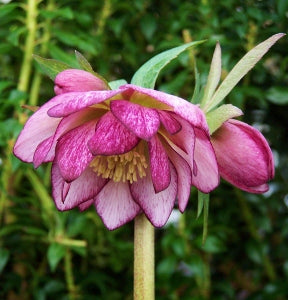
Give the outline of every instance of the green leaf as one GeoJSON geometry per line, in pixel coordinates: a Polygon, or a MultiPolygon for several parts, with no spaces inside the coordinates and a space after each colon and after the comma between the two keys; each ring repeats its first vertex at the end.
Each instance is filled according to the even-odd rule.
{"type": "Polygon", "coordinates": [[[10,256],[10,252],[6,249],[4,248],[0,248],[0,274],[1,274],[8,261],[10,256]]]}
{"type": "Polygon", "coordinates": [[[109,85],[112,90],[118,89],[121,85],[127,84],[127,81],[123,79],[119,79],[121,80],[117,80],[109,82],[109,85]]]}
{"type": "Polygon", "coordinates": [[[286,87],[273,87],[269,89],[267,93],[267,99],[271,102],[278,105],[284,105],[288,104],[288,88],[286,87]]]}
{"type": "Polygon", "coordinates": [[[217,43],[215,49],[213,56],[209,73],[206,86],[205,85],[204,93],[203,97],[200,103],[201,103],[201,107],[204,107],[206,103],[207,102],[211,99],[219,83],[221,76],[221,69],[222,71],[221,65],[222,61],[221,60],[221,48],[219,43],[217,43]]]}
{"type": "Polygon", "coordinates": [[[193,47],[205,41],[196,41],[179,46],[163,52],[157,55],[152,58],[139,68],[132,78],[131,83],[140,86],[147,88],[154,88],[157,79],[161,70],[171,61],[188,48],[193,47]]]}
{"type": "Polygon", "coordinates": [[[209,130],[211,135],[226,121],[232,118],[234,118],[242,115],[243,113],[239,108],[230,104],[225,104],[227,105],[222,105],[216,109],[206,114],[206,119],[208,124],[209,130]]]}
{"type": "Polygon", "coordinates": [[[273,44],[277,42],[277,41],[286,34],[280,33],[272,36],[252,49],[237,63],[217,89],[212,98],[208,101],[203,109],[208,112],[220,103],[229,93],[242,78],[248,73],[263,56],[270,48],[273,44]]]}
{"type": "Polygon", "coordinates": [[[64,257],[66,250],[65,246],[61,245],[57,243],[52,243],[49,247],[48,249],[47,256],[48,261],[51,271],[54,272],[58,264],[63,257],[64,257]]]}
{"type": "Polygon", "coordinates": [[[52,59],[46,59],[36,55],[33,56],[33,57],[40,67],[45,74],[47,75],[53,80],[56,78],[57,74],[67,69],[71,68],[70,66],[66,64],[56,60],[52,59]]]}
{"type": "Polygon", "coordinates": [[[82,69],[88,72],[93,73],[94,73],[93,69],[89,62],[88,61],[81,53],[76,50],[75,49],[75,53],[76,59],[81,69],[82,69]]]}
{"type": "Polygon", "coordinates": [[[209,204],[210,194],[206,194],[201,192],[198,189],[198,205],[197,214],[197,218],[200,216],[204,208],[203,217],[203,232],[202,243],[204,244],[206,240],[208,231],[208,220],[209,204]]]}
{"type": "Polygon", "coordinates": [[[88,61],[81,53],[76,50],[75,49],[75,53],[76,59],[81,69],[91,73],[95,76],[101,80],[106,83],[108,90],[110,87],[106,79],[94,71],[92,67],[88,61]]]}

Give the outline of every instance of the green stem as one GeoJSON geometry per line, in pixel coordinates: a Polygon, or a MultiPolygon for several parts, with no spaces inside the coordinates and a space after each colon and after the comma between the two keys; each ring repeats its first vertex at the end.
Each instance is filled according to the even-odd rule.
{"type": "Polygon", "coordinates": [[[66,280],[69,296],[69,300],[73,300],[77,298],[76,291],[76,287],[74,283],[73,269],[72,266],[72,257],[70,249],[67,248],[65,256],[65,272],[66,280]]]}
{"type": "Polygon", "coordinates": [[[154,228],[143,213],[135,218],[134,233],[134,300],[151,300],[155,299],[155,292],[154,257],[154,228]]]}
{"type": "Polygon", "coordinates": [[[28,0],[27,7],[26,23],[26,27],[28,31],[25,43],[24,51],[24,55],[21,68],[18,85],[17,88],[18,90],[26,92],[28,88],[29,81],[31,72],[31,68],[32,56],[34,50],[37,28],[37,17],[38,13],[37,8],[39,1],[35,0],[28,0]]]}

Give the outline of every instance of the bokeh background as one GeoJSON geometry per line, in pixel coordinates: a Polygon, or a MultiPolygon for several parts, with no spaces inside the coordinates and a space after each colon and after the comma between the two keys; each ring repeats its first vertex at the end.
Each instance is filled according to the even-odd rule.
{"type": "MultiPolygon", "coordinates": [[[[77,68],[74,50],[80,51],[90,62],[96,71],[110,81],[123,78],[129,82],[136,70],[146,61],[161,51],[194,40],[208,40],[191,51],[187,51],[162,71],[156,88],[190,99],[195,88],[194,67],[196,61],[201,83],[205,83],[216,41],[220,41],[223,54],[223,78],[238,60],[250,49],[273,34],[288,31],[288,0],[203,0],[191,1],[167,0],[163,1],[141,0],[131,1],[109,0],[86,1],[51,0],[1,1],[0,3],[0,148],[1,193],[0,208],[0,299],[17,300],[35,299],[39,300],[54,299],[133,299],[133,221],[112,233],[106,229],[92,207],[82,214],[76,210],[61,213],[56,210],[50,195],[50,165],[36,169],[13,158],[12,149],[16,137],[31,112],[20,105],[41,105],[53,96],[53,84],[39,69],[32,58],[32,53],[48,58],[55,58],[77,68]]],[[[206,243],[202,245],[202,233],[203,217],[196,219],[197,193],[192,187],[190,202],[184,215],[175,214],[164,228],[156,230],[156,299],[180,300],[193,299],[260,299],[288,299],[288,153],[287,149],[288,107],[288,40],[284,36],[227,97],[226,102],[239,106],[246,113],[241,119],[260,129],[269,141],[275,155],[276,175],[270,186],[270,191],[263,195],[252,195],[236,189],[224,182],[211,195],[209,217],[209,231],[206,243]]]]}

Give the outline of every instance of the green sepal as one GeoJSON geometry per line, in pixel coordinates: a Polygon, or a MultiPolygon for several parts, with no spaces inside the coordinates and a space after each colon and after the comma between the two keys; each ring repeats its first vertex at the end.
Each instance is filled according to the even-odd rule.
{"type": "Polygon", "coordinates": [[[165,51],[155,56],[148,61],[137,70],[133,77],[131,81],[132,84],[140,86],[146,88],[155,88],[155,83],[158,77],[161,70],[170,62],[174,59],[180,54],[187,49],[203,43],[205,41],[196,41],[179,46],[165,51]]]}
{"type": "Polygon", "coordinates": [[[220,128],[223,123],[232,118],[238,117],[244,114],[243,113],[239,108],[238,108],[230,104],[224,104],[226,105],[222,105],[214,110],[207,113],[206,116],[206,120],[208,124],[210,135],[211,135],[219,128],[220,128]]]}
{"type": "Polygon", "coordinates": [[[58,61],[54,59],[49,59],[43,58],[37,55],[33,55],[34,58],[37,63],[40,67],[43,72],[54,81],[58,73],[59,73],[67,69],[71,69],[71,66],[62,62],[58,61]]]}

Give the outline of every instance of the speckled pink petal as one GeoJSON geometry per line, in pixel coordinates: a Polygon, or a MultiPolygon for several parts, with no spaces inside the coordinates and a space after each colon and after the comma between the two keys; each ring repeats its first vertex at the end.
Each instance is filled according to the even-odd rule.
{"type": "Polygon", "coordinates": [[[164,190],[169,186],[171,178],[170,169],[170,162],[167,154],[164,147],[161,142],[159,138],[155,135],[148,143],[149,156],[150,162],[151,176],[154,188],[156,193],[160,192],[164,190]]]}
{"type": "Polygon", "coordinates": [[[61,173],[65,181],[70,182],[74,180],[81,175],[84,170],[92,160],[93,156],[88,147],[87,144],[89,140],[94,134],[96,125],[94,120],[93,120],[71,130],[62,136],[58,141],[56,148],[56,152],[55,159],[59,167],[61,173]]]}
{"type": "Polygon", "coordinates": [[[206,132],[197,128],[194,129],[196,137],[195,141],[194,158],[194,165],[192,177],[192,184],[197,187],[200,191],[204,193],[208,193],[215,189],[219,185],[220,181],[220,175],[219,177],[218,167],[214,150],[210,141],[209,137],[206,132]]]}
{"type": "Polygon", "coordinates": [[[104,116],[101,117],[97,124],[95,134],[91,138],[88,143],[89,148],[93,155],[116,155],[125,153],[133,149],[139,142],[139,138],[136,136],[120,122],[117,120],[111,112],[107,112],[104,116]]]}
{"type": "Polygon", "coordinates": [[[149,98],[156,99],[159,103],[159,110],[162,103],[170,106],[173,111],[182,118],[186,120],[190,123],[195,126],[200,127],[209,132],[209,131],[205,116],[204,114],[198,106],[194,105],[183,99],[179,97],[162,92],[156,90],[144,88],[130,84],[127,84],[120,87],[120,89],[124,89],[126,93],[134,91],[131,97],[130,101],[140,104],[141,106],[141,102],[139,103],[137,101],[137,97],[139,97],[140,102],[145,94],[147,96],[146,99],[149,103],[149,98]]]}
{"type": "Polygon", "coordinates": [[[60,119],[51,118],[51,117],[47,115],[47,111],[52,107],[60,103],[61,99],[57,99],[53,98],[42,106],[29,118],[24,127],[20,133],[14,146],[13,151],[16,157],[26,162],[33,162],[34,153],[38,145],[45,140],[54,135],[56,129],[60,121],[60,119]]]}
{"type": "Polygon", "coordinates": [[[104,81],[90,73],[83,70],[75,69],[68,69],[59,73],[56,77],[54,83],[55,83],[54,90],[56,95],[72,92],[84,92],[88,91],[107,90],[109,89],[107,85],[104,81]]]}
{"type": "Polygon", "coordinates": [[[192,179],[191,170],[187,161],[174,150],[167,145],[166,150],[172,163],[176,170],[177,174],[177,184],[178,188],[177,191],[177,195],[179,210],[183,213],[188,203],[189,198],[190,196],[192,179]]]}
{"type": "Polygon", "coordinates": [[[131,192],[133,197],[142,209],[147,217],[150,221],[155,227],[161,227],[165,225],[173,209],[177,193],[177,175],[175,169],[171,163],[170,170],[171,168],[171,178],[170,185],[164,190],[160,192],[156,193],[155,192],[150,174],[147,169],[147,176],[144,177],[131,184],[131,192]]]}
{"type": "Polygon", "coordinates": [[[258,193],[264,192],[269,188],[266,184],[274,175],[274,165],[272,152],[267,142],[261,133],[256,129],[249,125],[239,121],[231,119],[223,124],[212,136],[212,142],[217,158],[221,176],[226,180],[237,187],[246,191],[258,193]]]}
{"type": "Polygon", "coordinates": [[[123,100],[115,100],[110,102],[111,111],[115,117],[137,136],[142,139],[148,140],[157,133],[160,125],[160,121],[158,112],[156,110],[123,100]]]}
{"type": "Polygon", "coordinates": [[[141,210],[137,203],[133,199],[130,192],[129,185],[127,182],[115,182],[110,180],[100,192],[95,199],[95,203],[96,209],[104,224],[109,230],[113,230],[119,227],[135,218],[135,216],[139,214],[141,210]]]}
{"type": "Polygon", "coordinates": [[[62,103],[50,108],[48,112],[49,116],[58,118],[67,116],[82,109],[86,108],[93,105],[101,103],[106,100],[107,100],[116,95],[119,94],[119,90],[111,90],[107,91],[99,91],[77,92],[65,93],[57,96],[53,98],[62,103]]]}
{"type": "Polygon", "coordinates": [[[61,211],[68,210],[80,205],[83,209],[86,204],[87,207],[87,201],[96,196],[107,182],[107,180],[100,177],[88,167],[76,180],[70,183],[66,183],[61,174],[58,166],[54,163],[52,166],[51,174],[52,186],[52,195],[56,205],[57,209],[61,211]]]}
{"type": "Polygon", "coordinates": [[[173,118],[174,113],[165,111],[159,111],[160,119],[161,122],[166,130],[172,135],[176,134],[177,133],[181,130],[182,127],[179,121],[174,117],[173,118]]]}
{"type": "Polygon", "coordinates": [[[53,161],[55,154],[55,148],[59,138],[64,134],[73,129],[90,120],[95,119],[95,125],[97,120],[100,117],[99,112],[100,111],[93,108],[85,108],[85,109],[70,115],[62,119],[59,124],[55,132],[54,136],[51,137],[39,144],[34,154],[33,161],[35,168],[44,162],[53,161]]]}

